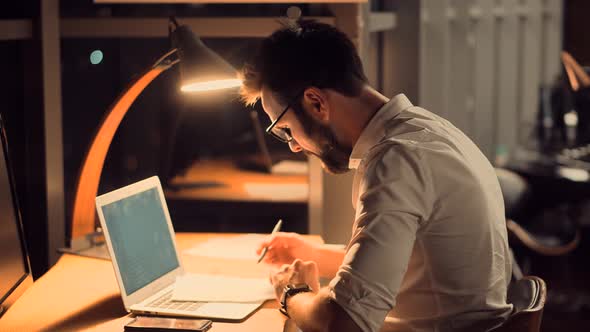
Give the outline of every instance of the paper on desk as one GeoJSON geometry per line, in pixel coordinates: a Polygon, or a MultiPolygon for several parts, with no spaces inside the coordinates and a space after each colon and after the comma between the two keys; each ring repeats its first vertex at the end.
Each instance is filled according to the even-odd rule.
{"type": "Polygon", "coordinates": [[[258,257],[255,251],[257,247],[268,235],[262,234],[244,234],[235,236],[212,239],[184,251],[185,254],[196,256],[201,256],[219,258],[239,259],[246,260],[257,261],[258,257]]]}
{"type": "Polygon", "coordinates": [[[284,160],[274,164],[271,168],[271,174],[283,174],[287,175],[291,174],[298,175],[304,175],[309,173],[308,162],[306,161],[284,160]]]}
{"type": "Polygon", "coordinates": [[[250,196],[262,198],[274,201],[306,200],[308,197],[309,188],[308,184],[278,184],[256,183],[245,183],[244,188],[250,196]]]}
{"type": "Polygon", "coordinates": [[[248,302],[260,302],[269,299],[275,299],[274,290],[267,278],[244,278],[214,275],[196,274],[189,274],[177,277],[174,291],[172,297],[172,301],[195,301],[218,302],[237,302],[241,303],[248,302]]]}

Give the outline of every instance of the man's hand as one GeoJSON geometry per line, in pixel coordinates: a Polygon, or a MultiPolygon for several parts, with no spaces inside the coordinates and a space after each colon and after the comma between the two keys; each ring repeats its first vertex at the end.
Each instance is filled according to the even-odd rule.
{"type": "Polygon", "coordinates": [[[292,264],[285,264],[279,269],[271,272],[270,279],[274,287],[277,300],[280,301],[284,288],[288,284],[296,285],[299,284],[305,284],[309,285],[313,292],[308,292],[300,293],[290,298],[288,307],[289,315],[298,327],[304,331],[328,331],[351,332],[360,332],[361,330],[358,326],[342,308],[330,299],[330,289],[326,288],[320,289],[317,264],[312,261],[303,262],[297,258],[292,264]]]}
{"type": "Polygon", "coordinates": [[[287,284],[297,285],[298,284],[308,284],[315,294],[320,290],[318,268],[316,263],[312,261],[303,262],[297,258],[292,264],[285,264],[279,270],[271,271],[270,280],[275,290],[277,301],[279,301],[287,284]]]}
{"type": "Polygon", "coordinates": [[[279,267],[285,264],[292,264],[295,259],[300,259],[306,261],[317,261],[316,254],[317,248],[315,244],[305,239],[300,235],[296,233],[277,232],[266,238],[257,248],[256,253],[260,255],[264,247],[268,247],[268,251],[263,260],[263,262],[274,266],[279,267]]]}

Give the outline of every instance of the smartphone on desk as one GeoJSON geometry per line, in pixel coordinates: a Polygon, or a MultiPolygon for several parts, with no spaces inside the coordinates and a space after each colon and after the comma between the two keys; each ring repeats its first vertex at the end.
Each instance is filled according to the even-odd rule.
{"type": "Polygon", "coordinates": [[[137,316],[125,325],[124,331],[134,332],[132,331],[141,332],[159,332],[157,331],[166,332],[203,332],[209,330],[212,325],[212,320],[179,318],[148,316],[137,316]]]}

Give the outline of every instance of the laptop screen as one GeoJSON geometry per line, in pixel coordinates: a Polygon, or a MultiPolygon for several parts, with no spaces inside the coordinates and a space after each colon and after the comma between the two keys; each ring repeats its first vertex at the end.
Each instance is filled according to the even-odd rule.
{"type": "Polygon", "coordinates": [[[108,230],[126,293],[129,295],[169,272],[179,267],[179,262],[176,254],[171,232],[170,232],[157,188],[153,188],[105,205],[101,207],[108,230]]]}

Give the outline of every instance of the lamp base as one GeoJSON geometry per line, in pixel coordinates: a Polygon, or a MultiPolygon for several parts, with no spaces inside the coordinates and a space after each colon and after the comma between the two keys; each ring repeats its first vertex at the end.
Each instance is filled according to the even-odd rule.
{"type": "Polygon", "coordinates": [[[102,259],[107,260],[111,260],[106,244],[101,244],[103,245],[98,245],[93,247],[82,249],[75,250],[71,248],[59,248],[57,252],[72,254],[86,257],[102,259]]]}
{"type": "Polygon", "coordinates": [[[111,259],[107,248],[104,239],[104,235],[101,230],[96,232],[91,233],[84,236],[72,239],[70,248],[59,248],[57,252],[65,253],[94,258],[109,260],[111,259]]]}

